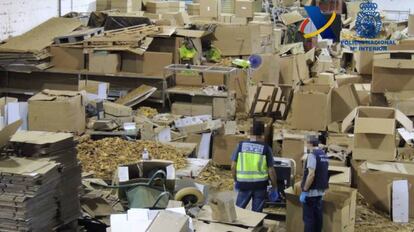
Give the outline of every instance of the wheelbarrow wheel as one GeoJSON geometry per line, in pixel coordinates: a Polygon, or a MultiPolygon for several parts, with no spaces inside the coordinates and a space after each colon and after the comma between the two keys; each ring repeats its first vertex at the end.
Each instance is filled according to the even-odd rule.
{"type": "Polygon", "coordinates": [[[204,197],[202,193],[196,188],[192,187],[188,187],[182,189],[176,193],[175,198],[176,201],[182,201],[186,206],[188,205],[192,205],[199,204],[203,202],[204,202],[204,197]]]}

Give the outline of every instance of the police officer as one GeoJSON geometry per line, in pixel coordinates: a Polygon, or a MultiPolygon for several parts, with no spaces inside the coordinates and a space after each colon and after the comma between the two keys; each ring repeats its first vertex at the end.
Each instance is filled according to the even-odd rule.
{"type": "Polygon", "coordinates": [[[240,142],[233,154],[232,159],[232,169],[233,177],[236,183],[236,189],[239,191],[237,196],[236,205],[241,208],[246,208],[246,207],[252,198],[252,210],[256,212],[262,212],[266,198],[267,192],[267,187],[269,184],[269,177],[270,177],[272,188],[269,195],[274,199],[278,198],[277,184],[276,179],[276,173],[273,164],[273,157],[271,149],[268,145],[264,143],[264,123],[254,120],[251,132],[250,141],[246,141],[240,142]]]}
{"type": "Polygon", "coordinates": [[[304,232],[322,232],[323,207],[322,200],[326,190],[329,186],[328,181],[329,181],[328,172],[328,158],[324,150],[319,147],[319,142],[318,137],[314,136],[307,137],[309,151],[304,170],[304,173],[301,185],[302,191],[300,196],[300,200],[303,205],[303,210],[304,232]]]}

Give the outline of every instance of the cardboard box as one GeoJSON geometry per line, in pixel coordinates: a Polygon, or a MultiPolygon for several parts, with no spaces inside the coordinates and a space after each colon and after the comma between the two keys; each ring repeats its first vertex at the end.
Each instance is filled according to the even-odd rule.
{"type": "Polygon", "coordinates": [[[353,159],[360,160],[371,160],[394,161],[397,153],[396,134],[396,126],[398,122],[409,131],[413,130],[413,122],[400,111],[392,108],[382,107],[358,107],[351,112],[344,120],[342,124],[342,132],[347,132],[352,125],[352,121],[355,121],[354,130],[354,140],[353,159]]]}
{"type": "Polygon", "coordinates": [[[356,91],[354,85],[350,84],[346,85],[344,85],[338,88],[334,88],[332,92],[332,121],[335,122],[341,122],[352,110],[360,105],[358,96],[356,91]]]}
{"type": "Polygon", "coordinates": [[[356,71],[360,74],[371,75],[372,73],[373,65],[373,61],[374,53],[372,52],[364,52],[358,51],[354,53],[354,57],[355,67],[356,71]]]}
{"type": "Polygon", "coordinates": [[[198,3],[187,3],[187,13],[190,15],[200,15],[200,4],[198,3]]]}
{"type": "Polygon", "coordinates": [[[165,52],[151,52],[147,51],[143,55],[139,55],[128,53],[122,53],[122,71],[125,72],[141,73],[146,75],[155,76],[163,76],[164,71],[164,67],[172,64],[173,60],[173,54],[165,52]]]}
{"type": "Polygon", "coordinates": [[[111,8],[120,10],[122,12],[132,12],[141,11],[142,4],[142,0],[111,0],[111,8]]]}
{"type": "Polygon", "coordinates": [[[300,54],[296,55],[282,56],[280,60],[280,83],[283,84],[296,85],[298,82],[309,79],[310,76],[309,71],[306,60],[306,55],[304,54],[300,54]]]}
{"type": "Polygon", "coordinates": [[[222,3],[217,0],[200,0],[199,5],[200,3],[200,15],[201,17],[218,18],[220,12],[221,12],[220,8],[221,4],[222,3]]]}
{"type": "Polygon", "coordinates": [[[119,54],[115,54],[104,52],[94,52],[89,54],[89,70],[90,72],[101,73],[116,73],[120,71],[121,59],[119,54]]]}
{"type": "Polygon", "coordinates": [[[213,139],[212,156],[213,161],[219,165],[221,165],[230,166],[232,162],[231,159],[233,153],[236,148],[241,141],[246,141],[249,139],[245,136],[235,135],[214,135],[213,139]]]}
{"type": "Polygon", "coordinates": [[[100,11],[109,10],[111,9],[111,0],[97,0],[96,3],[96,11],[100,11]]]}
{"type": "Polygon", "coordinates": [[[240,17],[253,18],[254,14],[254,1],[252,0],[236,0],[235,3],[235,11],[236,17],[240,17]]]}
{"type": "Polygon", "coordinates": [[[386,92],[385,95],[386,98],[388,103],[388,106],[391,107],[395,108],[399,110],[403,113],[408,116],[414,116],[414,91],[403,91],[401,92],[386,92]]]}
{"type": "Polygon", "coordinates": [[[253,70],[252,76],[252,80],[253,80],[258,83],[259,82],[269,83],[273,84],[277,84],[279,83],[280,71],[280,56],[277,54],[260,54],[260,56],[262,60],[262,64],[257,68],[253,70]]]}
{"type": "Polygon", "coordinates": [[[203,86],[203,84],[201,76],[196,72],[177,72],[175,76],[175,85],[182,86],[203,86]]]}
{"type": "Polygon", "coordinates": [[[215,36],[217,40],[213,41],[213,45],[221,51],[223,56],[237,56],[244,55],[249,56],[252,54],[256,54],[261,49],[260,26],[256,24],[246,25],[221,24],[216,27],[215,36]]]}
{"type": "Polygon", "coordinates": [[[294,159],[296,163],[296,175],[300,175],[303,174],[303,165],[304,161],[302,159],[304,154],[305,144],[305,135],[301,134],[289,134],[285,133],[284,135],[283,133],[283,141],[282,146],[281,157],[294,159]]]}
{"type": "Polygon", "coordinates": [[[335,79],[339,87],[349,84],[362,83],[363,80],[361,75],[351,74],[338,74],[340,75],[335,75],[335,79]]]}
{"type": "Polygon", "coordinates": [[[212,105],[204,104],[185,103],[183,102],[176,102],[172,104],[172,114],[187,116],[209,115],[213,115],[213,109],[212,105]]]}
{"type": "Polygon", "coordinates": [[[183,215],[175,212],[165,210],[159,212],[146,231],[151,232],[162,232],[168,229],[168,231],[173,232],[186,232],[190,230],[189,223],[189,218],[187,215],[183,215]]]}
{"type": "Polygon", "coordinates": [[[128,117],[132,116],[132,108],[130,107],[115,103],[107,101],[106,100],[103,104],[105,114],[108,114],[115,117],[128,117]]]}
{"type": "Polygon", "coordinates": [[[214,98],[213,101],[213,118],[216,119],[223,119],[225,122],[234,118],[236,113],[236,102],[235,95],[234,93],[231,97],[227,98],[214,98]]]}
{"type": "Polygon", "coordinates": [[[410,14],[408,20],[408,34],[410,37],[414,36],[414,15],[410,14]]]}
{"type": "Polygon", "coordinates": [[[86,121],[85,108],[83,96],[80,92],[69,91],[65,91],[43,90],[43,91],[35,95],[28,100],[29,106],[28,110],[29,114],[28,125],[29,123],[29,130],[36,131],[65,132],[74,132],[81,134],[85,131],[86,121]]]}
{"type": "Polygon", "coordinates": [[[50,52],[52,56],[51,60],[51,64],[52,64],[54,68],[62,69],[75,70],[80,70],[85,68],[84,50],[81,48],[59,47],[51,46],[50,52]]]}
{"type": "Polygon", "coordinates": [[[409,51],[392,51],[385,53],[379,53],[374,55],[373,70],[372,76],[371,89],[372,93],[396,92],[414,90],[414,60],[411,59],[412,53],[409,51]]]}
{"type": "Polygon", "coordinates": [[[292,127],[296,129],[305,130],[321,131],[325,131],[327,127],[331,121],[331,95],[332,87],[327,85],[308,85],[306,86],[301,86],[298,91],[294,95],[292,105],[292,127]]]}
{"type": "Polygon", "coordinates": [[[354,84],[354,87],[356,91],[358,98],[358,100],[361,106],[366,106],[370,105],[371,97],[371,84],[354,84]]]}
{"type": "Polygon", "coordinates": [[[170,3],[167,1],[148,1],[146,4],[146,12],[154,14],[158,14],[163,13],[170,12],[169,5],[170,7],[170,3]]]}
{"type": "MultiPolygon", "coordinates": [[[[323,201],[323,227],[322,231],[327,232],[335,231],[342,232],[353,232],[354,230],[356,216],[356,204],[357,190],[347,187],[335,185],[331,184],[325,194],[323,201]]],[[[297,183],[294,188],[290,188],[285,190],[287,202],[287,206],[286,221],[287,231],[304,231],[303,216],[303,209],[302,204],[299,200],[299,196],[301,192],[299,183],[297,183]]]]}
{"type": "Polygon", "coordinates": [[[414,219],[414,164],[410,163],[379,162],[371,162],[367,161],[357,167],[358,176],[357,180],[358,192],[363,195],[366,201],[377,209],[391,214],[391,185],[394,180],[407,180],[409,184],[409,201],[407,202],[409,205],[409,217],[414,219]]]}

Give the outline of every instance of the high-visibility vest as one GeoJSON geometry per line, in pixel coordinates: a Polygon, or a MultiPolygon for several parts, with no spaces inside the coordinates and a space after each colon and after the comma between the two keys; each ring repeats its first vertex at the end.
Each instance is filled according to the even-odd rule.
{"type": "Polygon", "coordinates": [[[193,49],[189,49],[184,45],[182,45],[179,49],[180,59],[185,60],[190,60],[194,58],[197,54],[197,53],[196,49],[192,48],[193,49]]]}
{"type": "Polygon", "coordinates": [[[238,182],[260,182],[268,180],[268,170],[266,156],[262,154],[258,153],[248,152],[239,152],[238,155],[236,171],[236,177],[238,182]]]}

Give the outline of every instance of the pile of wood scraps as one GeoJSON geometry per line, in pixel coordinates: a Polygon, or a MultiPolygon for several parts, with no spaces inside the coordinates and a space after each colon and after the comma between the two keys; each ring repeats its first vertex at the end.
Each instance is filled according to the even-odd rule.
{"type": "Polygon", "coordinates": [[[102,35],[89,38],[90,39],[85,40],[83,44],[84,48],[90,48],[96,51],[98,50],[111,51],[127,51],[141,55],[142,55],[151,43],[153,38],[149,37],[157,34],[161,32],[161,27],[151,25],[149,26],[141,25],[129,27],[104,32],[102,35]]]}
{"type": "Polygon", "coordinates": [[[182,168],[186,166],[186,158],[183,153],[171,146],[151,141],[127,141],[120,138],[107,138],[96,141],[90,140],[87,138],[82,138],[77,148],[78,150],[78,158],[81,162],[82,167],[84,172],[95,172],[95,177],[107,180],[112,179],[114,173],[117,169],[119,165],[126,165],[136,163],[141,160],[142,154],[145,148],[148,150],[151,159],[168,160],[173,162],[176,169],[182,168]]]}

